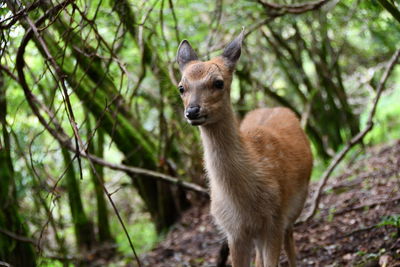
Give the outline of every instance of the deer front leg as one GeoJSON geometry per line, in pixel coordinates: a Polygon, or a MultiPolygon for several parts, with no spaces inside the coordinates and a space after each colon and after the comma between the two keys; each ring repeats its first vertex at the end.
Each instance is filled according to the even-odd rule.
{"type": "Polygon", "coordinates": [[[242,237],[240,238],[228,238],[229,247],[231,255],[232,267],[250,267],[252,244],[252,243],[249,237],[242,237]]]}

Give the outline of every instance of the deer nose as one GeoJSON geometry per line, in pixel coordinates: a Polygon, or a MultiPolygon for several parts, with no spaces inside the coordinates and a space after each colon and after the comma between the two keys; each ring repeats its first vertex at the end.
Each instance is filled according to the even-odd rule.
{"type": "Polygon", "coordinates": [[[200,106],[196,105],[197,106],[191,106],[186,109],[185,115],[187,118],[192,120],[195,119],[199,118],[200,112],[200,106]]]}

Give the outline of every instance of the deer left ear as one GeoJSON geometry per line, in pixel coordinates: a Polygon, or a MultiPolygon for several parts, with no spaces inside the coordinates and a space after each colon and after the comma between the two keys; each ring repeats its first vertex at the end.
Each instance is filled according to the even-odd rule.
{"type": "Polygon", "coordinates": [[[188,41],[187,40],[183,40],[179,46],[178,49],[176,59],[177,63],[178,62],[181,73],[188,62],[189,63],[191,61],[198,60],[197,54],[195,52],[188,41]]]}
{"type": "Polygon", "coordinates": [[[240,58],[241,52],[242,43],[244,38],[244,28],[243,26],[241,33],[230,43],[226,46],[223,52],[222,56],[225,62],[225,63],[231,71],[233,71],[238,60],[240,58]]]}

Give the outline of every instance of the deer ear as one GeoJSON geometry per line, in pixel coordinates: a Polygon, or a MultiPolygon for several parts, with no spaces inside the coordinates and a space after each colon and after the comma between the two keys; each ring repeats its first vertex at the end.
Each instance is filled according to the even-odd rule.
{"type": "Polygon", "coordinates": [[[234,69],[237,62],[240,57],[242,44],[244,37],[244,28],[243,26],[241,33],[230,43],[226,46],[223,52],[222,56],[226,64],[230,70],[234,69]]]}
{"type": "Polygon", "coordinates": [[[185,65],[191,61],[198,60],[197,54],[195,52],[188,41],[187,40],[183,40],[180,44],[178,48],[176,59],[177,63],[178,62],[180,70],[183,71],[185,65]]]}

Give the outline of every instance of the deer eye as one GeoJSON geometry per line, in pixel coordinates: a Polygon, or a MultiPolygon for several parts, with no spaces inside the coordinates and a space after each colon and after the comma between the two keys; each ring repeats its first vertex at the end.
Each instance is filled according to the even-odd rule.
{"type": "Polygon", "coordinates": [[[185,90],[183,86],[181,84],[179,87],[178,85],[178,89],[181,95],[182,94],[183,94],[185,90]]]}
{"type": "Polygon", "coordinates": [[[222,80],[218,80],[214,81],[214,84],[213,84],[215,88],[219,89],[223,89],[224,85],[224,81],[222,80]]]}

